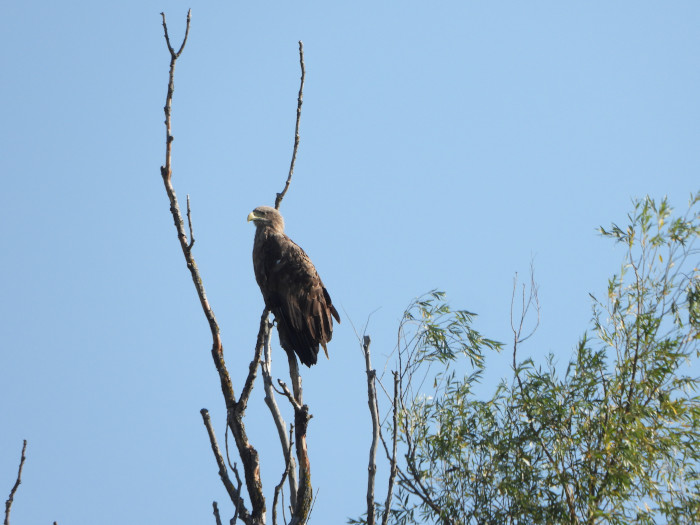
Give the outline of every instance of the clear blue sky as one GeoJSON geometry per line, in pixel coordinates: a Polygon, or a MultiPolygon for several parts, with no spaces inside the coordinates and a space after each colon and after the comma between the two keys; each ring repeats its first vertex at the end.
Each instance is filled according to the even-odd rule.
{"type": "MultiPolygon", "coordinates": [[[[2,248],[0,287],[0,496],[4,501],[14,480],[22,439],[29,440],[27,464],[13,510],[13,523],[103,524],[212,523],[211,500],[219,500],[225,517],[231,515],[198,410],[207,406],[222,439],[225,411],[210,353],[210,336],[180,251],[159,172],[164,156],[163,111],[168,61],[158,12],[166,10],[173,40],[181,39],[188,6],[194,12],[189,43],[177,66],[174,108],[174,182],[181,201],[191,194],[196,236],[195,255],[222,331],[227,361],[238,392],[253,349],[262,302],[251,265],[253,229],[245,217],[257,205],[272,204],[286,177],[291,151],[299,75],[297,41],[304,40],[308,75],[295,180],[282,206],[289,235],[312,256],[343,318],[329,349],[331,359],[304,373],[305,398],[315,416],[308,431],[314,485],[319,491],[312,524],[340,523],[363,512],[370,423],[362,358],[349,320],[363,326],[369,314],[375,362],[379,367],[392,349],[401,312],[412,298],[434,288],[445,289],[452,304],[479,313],[475,327],[492,338],[508,341],[510,295],[514,273],[526,274],[533,258],[543,307],[541,328],[522,350],[538,359],[552,351],[563,365],[591,318],[588,292],[600,293],[622,255],[594,232],[597,225],[623,221],[632,197],[668,195],[679,210],[700,181],[700,4],[643,2],[263,2],[32,2],[3,2],[0,20],[0,217],[2,248]]],[[[257,388],[247,412],[251,441],[261,450],[268,500],[283,466],[268,413],[257,388]]],[[[495,359],[483,385],[487,393],[508,373],[508,359],[495,359]]]]}

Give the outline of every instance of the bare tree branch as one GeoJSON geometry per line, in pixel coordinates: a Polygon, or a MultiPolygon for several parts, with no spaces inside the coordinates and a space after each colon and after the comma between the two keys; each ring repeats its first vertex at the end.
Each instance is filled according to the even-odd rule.
{"type": "Polygon", "coordinates": [[[162,17],[163,24],[166,42],[170,53],[173,59],[177,60],[183,51],[188,37],[190,27],[191,17],[191,8],[188,12],[187,19],[186,32],[181,45],[179,49],[176,53],[171,45],[170,41],[166,22],[166,18],[164,12],[160,13],[162,17]]]}
{"type": "Polygon", "coordinates": [[[510,314],[511,320],[511,328],[514,334],[516,346],[530,338],[537,330],[539,326],[541,309],[539,304],[538,287],[534,277],[534,267],[531,263],[530,274],[530,286],[529,293],[526,293],[526,286],[524,282],[522,286],[521,304],[521,313],[517,328],[513,320],[514,306],[514,301],[516,293],[517,283],[518,277],[516,272],[514,279],[513,290],[511,300],[511,310],[510,314]],[[536,313],[536,322],[533,328],[527,335],[523,336],[523,332],[524,324],[530,309],[534,305],[536,313]]]}
{"type": "MultiPolygon", "coordinates": [[[[393,378],[394,380],[393,401],[392,440],[392,453],[390,463],[390,476],[389,476],[387,493],[382,520],[382,525],[387,525],[390,513],[391,505],[397,472],[397,452],[398,430],[398,415],[399,393],[399,377],[398,372],[393,371],[393,378]]],[[[381,435],[381,427],[380,429],[380,437],[381,435]]]]}
{"type": "MultiPolygon", "coordinates": [[[[261,362],[261,366],[265,396],[264,400],[270,411],[277,430],[285,460],[289,465],[287,469],[289,477],[290,503],[294,509],[296,502],[297,486],[296,465],[296,461],[291,453],[292,439],[291,428],[289,438],[287,437],[286,428],[286,423],[276,402],[271,370],[272,363],[271,348],[271,339],[269,331],[268,331],[264,346],[264,358],[261,362]]],[[[275,511],[275,503],[273,503],[273,514],[275,511]]]]}
{"type": "Polygon", "coordinates": [[[173,138],[171,132],[171,120],[170,122],[171,113],[172,99],[174,91],[174,69],[177,60],[184,49],[189,32],[191,19],[191,10],[188,10],[186,29],[186,33],[181,46],[176,54],[170,42],[166,21],[165,14],[161,12],[163,28],[168,49],[171,56],[168,90],[166,100],[166,104],[164,108],[166,120],[165,119],[166,129],[166,161],[165,166],[161,168],[162,175],[169,180],[171,176],[171,150],[173,138]]]}
{"type": "Polygon", "coordinates": [[[375,505],[374,494],[375,490],[376,462],[376,451],[379,438],[379,420],[377,402],[377,396],[375,384],[376,371],[371,368],[370,348],[371,337],[364,334],[362,347],[365,359],[366,372],[367,376],[368,399],[368,403],[372,421],[372,440],[369,453],[367,495],[366,493],[367,507],[367,525],[375,525],[375,505]]]}
{"type": "Polygon", "coordinates": [[[216,523],[218,525],[222,525],[217,502],[213,500],[213,513],[215,517],[216,523]]]}
{"type": "Polygon", "coordinates": [[[300,138],[299,131],[301,112],[303,101],[303,90],[305,79],[305,67],[302,41],[299,41],[299,49],[301,73],[299,93],[298,94],[297,113],[295,131],[295,137],[292,157],[288,176],[283,191],[277,194],[275,202],[275,209],[279,209],[281,202],[289,188],[294,169],[298,149],[300,138]]]}
{"type": "MultiPolygon", "coordinates": [[[[277,525],[277,503],[280,492],[281,491],[288,473],[293,472],[293,459],[291,451],[291,447],[293,432],[293,425],[290,425],[289,436],[287,442],[291,445],[286,449],[285,468],[279,484],[275,488],[273,503],[273,525],[277,525]]],[[[296,501],[292,502],[292,508],[296,507],[296,501]]]]}
{"type": "Polygon", "coordinates": [[[234,506],[245,523],[249,518],[249,514],[240,495],[240,482],[237,490],[229,478],[228,472],[215,435],[207,408],[200,411],[209,436],[211,446],[219,468],[219,474],[223,484],[225,487],[234,506]]]}
{"type": "Polygon", "coordinates": [[[278,384],[282,390],[277,392],[286,397],[296,412],[302,409],[302,406],[297,402],[296,398],[289,389],[285,382],[279,379],[278,380],[278,384]]]}
{"type": "MultiPolygon", "coordinates": [[[[252,510],[248,521],[241,513],[241,517],[246,523],[257,524],[264,524],[266,509],[260,474],[259,457],[257,451],[248,440],[242,418],[245,411],[247,400],[255,378],[259,353],[251,366],[244,388],[241,402],[237,403],[230,377],[223,358],[223,348],[216,319],[209,303],[199,271],[191,252],[192,243],[188,243],[183,219],[172,183],[171,153],[172,149],[171,118],[172,99],[174,90],[174,70],[176,61],[184,49],[189,32],[190,20],[190,13],[188,13],[186,33],[181,46],[176,54],[171,46],[164,14],[162,14],[166,42],[171,56],[168,88],[164,110],[166,131],[166,154],[165,165],[161,167],[161,174],[170,203],[170,208],[182,250],[212,335],[212,356],[219,376],[228,416],[227,421],[235,440],[243,464],[247,490],[251,501],[252,510]]],[[[257,348],[261,353],[261,344],[257,348]]]]}
{"type": "Polygon", "coordinates": [[[295,420],[294,425],[296,445],[296,452],[299,468],[299,484],[297,498],[297,504],[294,508],[294,514],[292,518],[291,524],[297,523],[302,524],[306,522],[312,505],[313,491],[311,486],[310,463],[308,455],[306,438],[308,423],[312,416],[309,413],[309,409],[307,405],[303,405],[298,409],[295,408],[295,420]]]}
{"type": "Polygon", "coordinates": [[[237,404],[237,410],[242,413],[246,410],[248,400],[252,391],[253,385],[256,377],[258,364],[260,361],[266,340],[270,338],[270,324],[268,321],[269,310],[265,308],[261,316],[259,330],[256,344],[254,357],[249,366],[249,372],[239,400],[237,404]]]}
{"type": "Polygon", "coordinates": [[[296,445],[296,453],[298,461],[299,477],[297,499],[297,504],[293,509],[292,518],[289,524],[305,523],[311,507],[313,493],[310,478],[310,463],[307,450],[306,435],[308,423],[312,416],[309,413],[309,409],[307,405],[301,405],[283,381],[278,379],[278,383],[283,391],[279,392],[286,397],[294,408],[295,418],[294,424],[296,445]]]}
{"type": "MultiPolygon", "coordinates": [[[[266,510],[260,475],[259,455],[247,438],[243,419],[256,377],[258,364],[270,336],[269,311],[265,309],[261,317],[254,359],[250,362],[248,374],[239,399],[237,401],[223,355],[223,345],[220,337],[218,324],[207,298],[202,279],[192,253],[194,241],[192,218],[189,195],[187,199],[187,218],[189,229],[189,238],[172,183],[172,168],[171,163],[173,138],[171,128],[172,101],[174,90],[174,70],[176,62],[184,50],[189,34],[191,15],[188,11],[186,31],[180,48],[176,52],[171,43],[164,12],[162,15],[164,34],[170,57],[169,84],[164,108],[166,132],[166,157],[161,172],[182,251],[184,256],[212,335],[212,356],[219,376],[227,410],[227,424],[233,435],[242,461],[246,485],[252,508],[250,513],[243,507],[240,492],[240,480],[237,469],[233,467],[239,486],[235,489],[229,478],[224,461],[215,439],[208,416],[203,415],[223,482],[230,494],[235,496],[236,511],[232,523],[240,516],[246,524],[264,524],[266,510]]],[[[293,504],[292,522],[302,523],[307,519],[312,497],[309,460],[306,448],[306,431],[310,417],[308,407],[303,404],[301,381],[295,356],[288,354],[293,396],[285,384],[281,384],[294,409],[295,421],[293,426],[295,433],[296,452],[299,463],[299,482],[294,472],[288,471],[295,466],[291,452],[292,440],[286,441],[285,425],[281,417],[276,418],[272,402],[268,402],[277,424],[282,423],[281,440],[286,460],[286,473],[290,478],[291,499],[293,504]]],[[[300,139],[299,131],[305,76],[303,45],[300,40],[299,47],[301,78],[297,106],[294,147],[288,176],[283,191],[276,196],[275,205],[278,209],[291,183],[300,139]]],[[[269,398],[274,402],[272,388],[266,388],[269,398]]],[[[271,387],[271,376],[264,380],[271,387]]],[[[271,373],[263,367],[263,376],[271,373]]]]}
{"type": "MultiPolygon", "coordinates": [[[[511,328],[514,334],[513,347],[513,367],[516,380],[521,393],[525,399],[529,401],[529,396],[525,390],[520,376],[516,358],[518,345],[531,337],[538,328],[540,321],[540,307],[538,295],[538,287],[534,278],[534,268],[531,264],[530,287],[529,294],[526,290],[526,286],[523,282],[522,291],[520,317],[517,323],[513,322],[514,304],[517,286],[517,272],[514,280],[513,291],[511,301],[511,328]],[[523,336],[523,329],[530,307],[534,304],[537,316],[536,324],[527,335],[523,336]]],[[[570,485],[563,478],[563,473],[558,461],[553,456],[543,439],[540,430],[534,424],[535,419],[529,410],[528,403],[524,403],[523,408],[527,417],[528,426],[539,442],[549,462],[561,480],[569,512],[571,523],[579,523],[576,514],[574,496],[570,485]]]]}
{"type": "Polygon", "coordinates": [[[4,525],[10,525],[10,515],[11,509],[14,499],[15,494],[18,488],[21,483],[21,476],[26,456],[25,454],[27,445],[27,440],[23,440],[23,445],[17,477],[15,483],[12,488],[10,492],[9,496],[5,504],[5,514],[4,525]]]}
{"type": "MultiPolygon", "coordinates": [[[[238,494],[240,494],[242,483],[236,464],[234,463],[232,469],[234,473],[237,482],[237,486],[236,490],[238,494]]],[[[233,518],[230,521],[231,525],[235,525],[236,522],[239,515],[239,507],[236,507],[233,518]]]]}
{"type": "Polygon", "coordinates": [[[188,245],[188,250],[192,251],[191,250],[195,242],[193,231],[193,226],[191,217],[190,198],[189,194],[187,194],[187,215],[190,237],[190,241],[188,245]]]}
{"type": "MultiPolygon", "coordinates": [[[[432,492],[423,482],[423,476],[416,464],[416,447],[412,435],[414,426],[409,417],[410,411],[404,410],[399,413],[400,408],[406,405],[408,397],[413,395],[413,387],[414,375],[419,372],[420,364],[418,345],[414,344],[417,334],[408,337],[404,329],[407,322],[405,318],[400,325],[398,332],[397,351],[399,370],[394,373],[394,395],[393,434],[392,452],[390,453],[381,431],[380,436],[388,459],[395,467],[393,471],[403,489],[417,497],[435,513],[441,523],[445,525],[452,525],[454,522],[448,518],[440,504],[433,499],[432,492]],[[406,464],[406,471],[398,468],[396,460],[397,434],[400,430],[402,434],[402,439],[406,445],[406,452],[404,456],[406,464]],[[399,415],[402,419],[400,429],[398,423],[399,415]]],[[[388,521],[388,512],[390,512],[390,492],[387,497],[387,502],[383,522],[388,521]]],[[[423,380],[428,375],[426,370],[423,380]]],[[[394,486],[389,486],[390,491],[394,486]]]]}
{"type": "Polygon", "coordinates": [[[303,404],[303,398],[302,379],[299,370],[298,362],[296,356],[293,352],[286,352],[288,359],[289,368],[291,381],[295,399],[300,405],[303,404]]]}

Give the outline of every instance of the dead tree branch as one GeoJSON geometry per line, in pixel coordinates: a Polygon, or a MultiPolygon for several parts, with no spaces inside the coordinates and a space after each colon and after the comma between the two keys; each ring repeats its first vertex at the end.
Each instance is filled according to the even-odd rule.
{"type": "MultiPolygon", "coordinates": [[[[398,415],[399,393],[399,376],[398,372],[393,372],[394,386],[393,391],[392,446],[392,452],[390,460],[390,474],[388,482],[387,495],[385,502],[382,520],[382,525],[387,525],[390,513],[391,505],[397,472],[397,453],[398,431],[398,415]]],[[[380,437],[381,435],[381,427],[380,429],[380,437]]]]}
{"type": "Polygon", "coordinates": [[[380,430],[379,427],[379,420],[375,382],[376,376],[376,371],[372,369],[371,365],[370,350],[370,336],[364,334],[362,347],[365,359],[368,391],[368,403],[372,421],[372,440],[369,453],[368,474],[368,481],[366,498],[367,502],[367,525],[375,525],[375,502],[374,498],[375,494],[376,460],[376,453],[380,430]]]}
{"type": "MultiPolygon", "coordinates": [[[[290,503],[293,509],[296,505],[297,485],[296,464],[295,460],[291,452],[291,444],[292,438],[291,431],[288,439],[286,430],[287,426],[275,399],[271,368],[272,364],[271,347],[271,340],[269,330],[264,345],[264,358],[261,362],[261,366],[265,395],[264,399],[270,411],[277,430],[281,445],[284,459],[287,465],[285,471],[289,474],[290,503]]],[[[276,505],[276,503],[273,503],[273,523],[276,505]]]]}
{"type": "MultiPolygon", "coordinates": [[[[242,482],[236,465],[235,462],[232,468],[237,482],[237,487],[236,489],[239,494],[242,486],[242,482]]],[[[236,506],[233,518],[231,520],[230,524],[233,525],[236,523],[239,515],[239,508],[236,506]]]]}
{"type": "Polygon", "coordinates": [[[279,379],[278,380],[278,384],[282,390],[278,392],[286,397],[296,412],[302,409],[302,406],[297,402],[296,398],[289,389],[285,382],[279,379]]]}
{"type": "MultiPolygon", "coordinates": [[[[170,63],[168,89],[164,108],[166,132],[166,152],[165,165],[161,167],[161,174],[170,203],[170,207],[180,244],[198,296],[212,335],[212,356],[219,376],[228,416],[227,421],[234,437],[243,464],[247,490],[251,501],[252,510],[248,517],[239,512],[241,519],[248,524],[264,524],[266,511],[261,479],[258,453],[248,440],[243,422],[243,417],[248,399],[254,380],[260,353],[256,353],[256,357],[251,365],[240,402],[236,400],[230,376],[224,362],[223,347],[216,318],[208,301],[202,279],[192,253],[192,243],[188,241],[183,219],[172,183],[172,174],[171,157],[173,137],[171,131],[172,100],[174,91],[174,71],[176,62],[184,49],[189,32],[191,16],[188,11],[186,34],[179,49],[176,53],[171,45],[164,13],[162,13],[163,24],[166,42],[171,56],[170,63]]],[[[262,352],[262,345],[258,344],[255,352],[262,352]]]]}
{"type": "Polygon", "coordinates": [[[250,519],[249,513],[245,506],[240,494],[240,486],[236,489],[230,479],[227,468],[218,444],[208,411],[205,408],[200,411],[209,436],[211,446],[219,468],[219,475],[237,512],[245,523],[250,519]]]}
{"type": "Polygon", "coordinates": [[[222,524],[219,511],[217,502],[213,500],[213,513],[215,517],[216,523],[218,525],[222,525],[222,524]]]}
{"type": "Polygon", "coordinates": [[[307,450],[306,435],[308,423],[312,416],[309,413],[309,407],[306,405],[301,405],[283,381],[278,379],[278,383],[282,390],[280,393],[285,396],[293,407],[295,416],[294,425],[296,445],[296,453],[298,461],[299,477],[297,499],[297,505],[293,507],[292,518],[290,525],[300,523],[304,523],[307,518],[311,507],[313,494],[310,479],[310,463],[307,450]]]}
{"type": "Polygon", "coordinates": [[[303,397],[302,380],[299,369],[297,358],[293,352],[286,352],[288,360],[290,375],[295,400],[299,405],[303,404],[303,397]]]}
{"type": "Polygon", "coordinates": [[[191,251],[195,241],[193,230],[193,225],[191,216],[190,197],[187,193],[187,215],[190,237],[190,241],[187,248],[191,251]]]}
{"type": "Polygon", "coordinates": [[[514,279],[511,301],[510,320],[514,338],[513,363],[514,369],[516,364],[516,358],[517,346],[531,337],[539,327],[541,310],[539,302],[538,287],[534,277],[534,267],[531,266],[530,273],[530,286],[529,293],[527,293],[525,283],[522,284],[521,307],[520,320],[515,324],[513,315],[515,310],[514,303],[516,294],[518,277],[516,272],[514,279]],[[523,335],[524,324],[527,318],[531,307],[534,306],[536,314],[536,321],[534,326],[527,335],[523,335]]]}
{"type": "MultiPolygon", "coordinates": [[[[286,478],[288,474],[294,473],[294,459],[292,455],[291,448],[293,432],[293,425],[290,425],[289,436],[286,441],[291,445],[286,449],[285,464],[285,468],[279,484],[275,488],[273,502],[273,525],[277,525],[277,505],[278,499],[286,478]]],[[[296,495],[295,493],[294,500],[291,504],[292,508],[295,508],[296,504],[296,495]]],[[[294,487],[295,491],[296,493],[296,487],[294,487]]],[[[291,482],[290,487],[291,489],[291,482]]]]}
{"type": "Polygon", "coordinates": [[[297,523],[302,524],[306,522],[312,505],[313,491],[311,486],[310,465],[308,454],[306,436],[309,421],[312,417],[309,413],[309,407],[306,405],[302,405],[299,410],[295,408],[295,421],[294,425],[296,445],[296,451],[299,467],[299,484],[297,496],[297,504],[294,508],[294,513],[292,518],[291,525],[297,523]]]}
{"type": "Polygon", "coordinates": [[[303,101],[303,90],[305,79],[305,67],[302,41],[299,41],[299,48],[301,75],[300,82],[300,86],[298,95],[294,147],[288,175],[283,191],[277,194],[275,202],[275,209],[279,209],[281,202],[289,188],[294,169],[300,138],[299,131],[301,112],[303,101]]]}
{"type": "Polygon", "coordinates": [[[25,452],[26,454],[27,441],[23,439],[23,445],[17,477],[15,483],[12,488],[10,492],[9,496],[5,504],[5,514],[4,525],[10,525],[10,515],[11,509],[14,499],[15,494],[18,488],[21,483],[21,476],[24,464],[26,457],[25,452]]]}

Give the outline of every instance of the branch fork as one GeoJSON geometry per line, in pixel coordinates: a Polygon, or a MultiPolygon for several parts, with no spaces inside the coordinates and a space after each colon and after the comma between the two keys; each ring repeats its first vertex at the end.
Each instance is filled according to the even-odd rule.
{"type": "MultiPolygon", "coordinates": [[[[289,358],[290,372],[294,394],[282,383],[284,393],[294,408],[295,422],[290,426],[288,438],[285,424],[276,405],[270,370],[271,358],[262,359],[263,351],[269,347],[271,324],[268,319],[270,313],[266,308],[262,314],[253,359],[250,363],[247,377],[239,399],[235,396],[230,375],[225,365],[219,327],[206,295],[205,288],[191,250],[195,242],[189,194],[187,198],[187,232],[172,181],[172,144],[174,140],[171,129],[172,102],[174,90],[174,73],[176,62],[185,49],[191,24],[191,11],[188,11],[185,35],[177,52],[171,44],[165,14],[161,13],[165,39],[170,56],[168,89],[164,109],[166,133],[165,163],[160,168],[179,242],[212,336],[212,357],[219,376],[227,411],[227,425],[233,436],[241,459],[247,492],[250,500],[250,511],[246,506],[241,495],[241,480],[235,464],[231,467],[237,481],[237,488],[233,485],[212,427],[208,410],[202,409],[201,414],[219,470],[219,474],[235,508],[235,513],[231,523],[235,523],[238,517],[247,525],[263,525],[266,521],[266,508],[263,494],[258,451],[249,443],[243,420],[260,364],[266,391],[266,398],[279,432],[285,459],[285,469],[280,483],[275,490],[275,505],[285,478],[289,477],[292,510],[291,523],[304,523],[308,517],[312,501],[309,460],[306,448],[306,431],[310,417],[308,407],[302,403],[301,380],[294,355],[289,358]],[[290,450],[295,444],[299,466],[299,481],[296,476],[294,458],[290,450]]],[[[275,205],[277,210],[290,186],[299,144],[299,131],[305,74],[303,45],[300,40],[299,47],[301,71],[301,82],[298,96],[294,146],[290,167],[283,191],[276,194],[275,205]]],[[[214,502],[213,507],[217,523],[221,522],[218,505],[214,502]]],[[[275,508],[272,519],[276,521],[275,508]]]]}

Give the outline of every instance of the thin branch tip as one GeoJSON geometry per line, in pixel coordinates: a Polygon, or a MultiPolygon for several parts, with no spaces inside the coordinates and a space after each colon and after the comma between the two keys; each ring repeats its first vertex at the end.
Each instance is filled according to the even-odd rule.
{"type": "Polygon", "coordinates": [[[10,525],[10,515],[11,509],[14,499],[14,497],[21,482],[21,477],[26,457],[27,439],[23,440],[23,444],[17,477],[15,483],[12,488],[9,495],[5,505],[5,514],[4,525],[10,525]]]}
{"type": "Polygon", "coordinates": [[[300,39],[299,44],[299,56],[301,73],[297,104],[297,114],[296,118],[294,142],[292,157],[288,174],[283,191],[276,194],[275,205],[275,209],[279,209],[281,203],[289,188],[293,174],[300,140],[299,130],[300,126],[301,111],[303,102],[303,91],[305,80],[305,67],[302,41],[300,39]]]}

